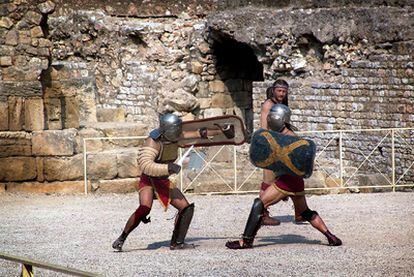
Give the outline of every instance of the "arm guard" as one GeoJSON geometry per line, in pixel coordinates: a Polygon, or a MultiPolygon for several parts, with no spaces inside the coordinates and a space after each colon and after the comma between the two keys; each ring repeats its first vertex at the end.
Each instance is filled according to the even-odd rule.
{"type": "Polygon", "coordinates": [[[153,177],[168,176],[169,174],[168,170],[168,166],[169,165],[165,164],[156,163],[155,160],[158,154],[158,151],[151,147],[145,146],[141,148],[140,149],[138,153],[138,164],[140,167],[142,172],[147,175],[153,177]]]}

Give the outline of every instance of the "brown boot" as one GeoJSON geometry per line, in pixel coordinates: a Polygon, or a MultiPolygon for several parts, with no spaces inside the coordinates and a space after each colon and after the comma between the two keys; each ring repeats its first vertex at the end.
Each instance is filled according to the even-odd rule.
{"type": "Polygon", "coordinates": [[[261,224],[265,226],[276,226],[281,224],[281,222],[277,219],[270,217],[269,212],[267,209],[265,209],[262,217],[262,221],[261,224]]]}

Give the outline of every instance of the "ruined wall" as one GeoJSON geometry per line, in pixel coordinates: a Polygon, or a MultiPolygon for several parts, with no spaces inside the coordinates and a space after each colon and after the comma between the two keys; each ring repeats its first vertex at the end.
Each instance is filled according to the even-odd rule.
{"type": "MultiPolygon", "coordinates": [[[[156,126],[159,113],[174,112],[187,120],[226,114],[235,114],[243,118],[249,134],[257,127],[260,105],[264,101],[266,88],[278,77],[283,77],[291,83],[289,99],[293,113],[292,122],[302,130],[326,130],[370,128],[413,127],[413,39],[414,35],[413,4],[409,1],[270,1],[14,1],[1,1],[0,38],[1,42],[0,117],[0,190],[83,191],[82,139],[86,137],[143,135],[156,126]]],[[[131,190],[139,172],[136,166],[136,148],[142,141],[89,141],[88,172],[92,188],[100,190],[131,190]]],[[[381,138],[374,134],[368,139],[360,134],[350,140],[355,146],[367,152],[381,138]]],[[[377,163],[385,168],[389,166],[389,147],[384,147],[384,153],[375,153],[377,163]]],[[[412,159],[412,153],[397,149],[402,171],[412,159]]],[[[333,138],[327,135],[315,139],[322,145],[333,138]]],[[[359,159],[358,152],[353,152],[344,161],[359,159]]],[[[326,148],[332,155],[338,152],[336,144],[326,148]]],[[[401,134],[412,145],[412,135],[401,134]]],[[[404,146],[404,141],[396,141],[397,146],[404,146]]],[[[413,178],[411,170],[406,178],[413,178]]]]}

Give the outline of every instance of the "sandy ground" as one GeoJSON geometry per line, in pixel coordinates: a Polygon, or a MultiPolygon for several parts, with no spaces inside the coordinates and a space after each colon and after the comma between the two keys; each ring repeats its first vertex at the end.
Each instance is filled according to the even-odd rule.
{"type": "MultiPolygon", "coordinates": [[[[18,255],[109,276],[414,276],[414,192],[398,192],[392,193],[352,194],[313,196],[308,197],[308,205],[322,216],[329,228],[343,240],[344,245],[340,247],[329,247],[324,236],[307,224],[299,225],[292,223],[292,202],[282,202],[271,208],[271,214],[282,221],[281,226],[260,228],[254,249],[244,250],[228,250],[224,245],[228,239],[237,239],[242,232],[253,200],[257,195],[189,195],[188,199],[196,204],[195,215],[187,237],[188,241],[198,245],[194,250],[170,251],[168,247],[173,225],[174,208],[164,212],[159,203],[154,202],[150,224],[140,225],[130,236],[124,246],[125,252],[114,252],[111,248],[111,243],[119,235],[126,220],[138,205],[137,193],[122,195],[38,195],[0,194],[0,252],[18,255]]],[[[20,271],[18,264],[0,259],[0,276],[18,276],[20,271]]],[[[67,276],[61,274],[35,268],[35,276],[67,276]]]]}

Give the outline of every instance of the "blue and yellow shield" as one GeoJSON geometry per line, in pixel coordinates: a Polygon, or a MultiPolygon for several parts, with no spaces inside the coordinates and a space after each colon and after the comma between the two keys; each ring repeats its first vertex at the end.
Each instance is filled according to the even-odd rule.
{"type": "Polygon", "coordinates": [[[250,160],[256,167],[272,170],[278,176],[286,174],[307,178],[311,176],[313,169],[314,162],[316,151],[316,145],[312,140],[299,138],[299,137],[283,135],[278,132],[270,131],[272,130],[258,129],[252,136],[250,148],[250,160]]]}

